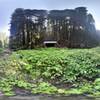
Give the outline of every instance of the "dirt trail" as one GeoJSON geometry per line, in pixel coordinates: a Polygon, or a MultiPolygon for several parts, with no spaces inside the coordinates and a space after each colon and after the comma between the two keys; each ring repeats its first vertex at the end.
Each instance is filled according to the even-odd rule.
{"type": "Polygon", "coordinates": [[[37,96],[39,95],[35,96],[21,96],[7,97],[0,97],[0,100],[100,100],[100,98],[95,98],[82,96],[76,96],[78,95],[74,96],[47,96],[49,95],[45,96],[47,95],[43,96],[37,96]]]}

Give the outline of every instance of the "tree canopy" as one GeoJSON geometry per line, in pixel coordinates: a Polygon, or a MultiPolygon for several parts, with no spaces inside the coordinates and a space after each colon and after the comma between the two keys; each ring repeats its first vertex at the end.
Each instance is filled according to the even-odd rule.
{"type": "Polygon", "coordinates": [[[17,8],[13,13],[11,19],[11,26],[10,33],[11,31],[10,42],[10,47],[13,48],[33,48],[36,46],[41,46],[43,45],[43,41],[48,40],[53,41],[51,40],[56,40],[60,46],[73,47],[80,47],[81,45],[81,44],[85,46],[83,47],[89,47],[97,45],[98,41],[96,39],[96,35],[95,22],[93,17],[92,14],[87,13],[87,11],[86,7],[78,7],[74,9],[57,10],[53,10],[49,11],[45,10],[39,10],[35,9],[33,10],[29,9],[17,8]]]}

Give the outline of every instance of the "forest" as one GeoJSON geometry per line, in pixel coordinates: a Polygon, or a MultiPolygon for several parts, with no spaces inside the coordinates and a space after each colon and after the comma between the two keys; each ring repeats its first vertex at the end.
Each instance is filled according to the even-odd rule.
{"type": "Polygon", "coordinates": [[[100,95],[100,47],[96,47],[98,48],[86,49],[77,49],[57,48],[41,48],[29,50],[21,50],[10,52],[7,51],[6,54],[1,48],[0,51],[0,92],[1,90],[0,95],[13,96],[19,95],[22,96],[43,95],[55,95],[62,96],[79,95],[83,95],[89,97],[99,97],[100,95]]]}
{"type": "Polygon", "coordinates": [[[95,21],[92,15],[93,14],[88,13],[86,7],[78,7],[74,9],[56,10],[49,10],[51,11],[43,10],[39,10],[35,9],[33,10],[29,9],[17,8],[13,13],[11,18],[10,39],[10,47],[13,49],[24,49],[38,47],[44,47],[44,42],[47,41],[57,41],[56,46],[59,47],[79,48],[88,48],[97,46],[100,42],[98,37],[97,34],[95,26],[95,21]]]}
{"type": "MultiPolygon", "coordinates": [[[[0,96],[23,96],[21,97],[28,96],[44,95],[51,96],[68,96],[78,96],[78,95],[90,98],[96,98],[100,99],[100,39],[97,34],[95,26],[95,21],[92,14],[88,13],[86,7],[78,7],[74,9],[56,10],[51,10],[49,11],[45,10],[41,10],[33,9],[35,10],[28,9],[18,8],[12,13],[11,20],[10,25],[11,23],[10,29],[9,46],[5,46],[6,44],[4,42],[4,47],[0,46],[0,96]],[[55,41],[56,45],[50,45],[50,43],[54,43],[55,41]],[[44,43],[48,43],[50,47],[46,44],[44,43]]],[[[85,99],[88,100],[95,100],[93,99],[85,99]]]]}

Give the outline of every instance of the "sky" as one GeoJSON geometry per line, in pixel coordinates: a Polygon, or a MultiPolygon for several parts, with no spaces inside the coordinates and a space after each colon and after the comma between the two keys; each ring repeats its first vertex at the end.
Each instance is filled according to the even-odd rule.
{"type": "Polygon", "coordinates": [[[77,7],[81,7],[82,6],[87,7],[88,11],[89,14],[90,12],[93,16],[95,20],[96,28],[100,30],[100,0],[0,0],[0,32],[5,32],[9,35],[10,24],[9,24],[11,19],[11,15],[14,11],[17,8],[32,9],[44,9],[48,10],[55,9],[73,9],[77,7]]]}

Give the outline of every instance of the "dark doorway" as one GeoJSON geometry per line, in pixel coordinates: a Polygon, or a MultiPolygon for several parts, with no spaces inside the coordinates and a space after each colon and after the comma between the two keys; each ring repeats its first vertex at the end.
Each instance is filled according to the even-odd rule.
{"type": "Polygon", "coordinates": [[[57,43],[57,41],[44,41],[44,45],[47,47],[55,47],[57,43]]]}

